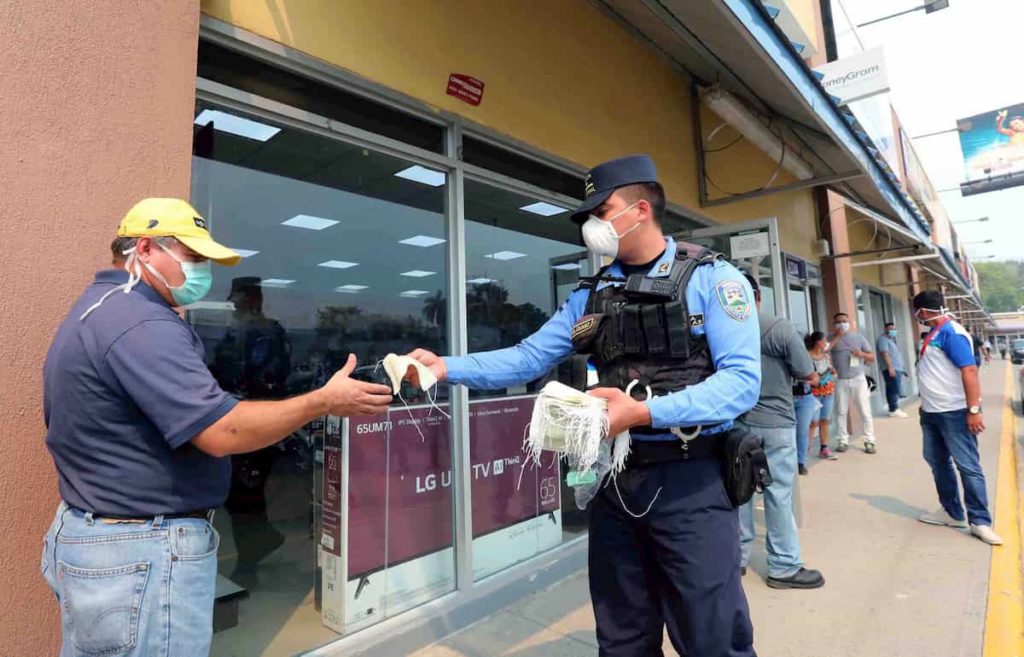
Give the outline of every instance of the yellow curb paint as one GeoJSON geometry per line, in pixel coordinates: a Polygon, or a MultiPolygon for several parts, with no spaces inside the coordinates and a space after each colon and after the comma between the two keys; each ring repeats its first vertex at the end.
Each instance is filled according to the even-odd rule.
{"type": "Polygon", "coordinates": [[[1004,540],[1004,545],[992,549],[987,610],[984,637],[983,657],[1024,657],[1024,589],[1022,585],[1021,519],[1020,492],[1017,476],[1017,469],[1015,417],[1013,409],[1014,391],[1013,368],[1012,363],[1007,369],[997,481],[994,528],[1004,540]]]}

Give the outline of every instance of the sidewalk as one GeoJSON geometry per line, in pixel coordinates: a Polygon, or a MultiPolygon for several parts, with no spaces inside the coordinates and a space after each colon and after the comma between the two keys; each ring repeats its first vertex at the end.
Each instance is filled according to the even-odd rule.
{"type": "MultiPolygon", "coordinates": [[[[837,462],[809,461],[810,475],[800,478],[803,507],[802,548],[807,566],[821,569],[827,580],[825,588],[809,591],[777,591],[765,586],[764,541],[760,536],[744,583],[752,611],[756,649],[762,657],[971,657],[981,656],[992,549],[963,531],[925,525],[915,520],[918,514],[938,507],[929,469],[922,459],[916,404],[906,407],[910,419],[875,418],[879,453],[867,456],[856,442],[837,462]]],[[[586,576],[583,572],[416,653],[415,657],[553,656],[564,657],[594,656],[597,650],[586,576]]],[[[1013,387],[1006,389],[1006,362],[996,361],[981,370],[987,428],[980,440],[982,463],[987,477],[990,505],[994,505],[997,466],[1004,407],[1014,396],[1013,387]]],[[[665,655],[677,655],[666,640],[665,655]]]]}

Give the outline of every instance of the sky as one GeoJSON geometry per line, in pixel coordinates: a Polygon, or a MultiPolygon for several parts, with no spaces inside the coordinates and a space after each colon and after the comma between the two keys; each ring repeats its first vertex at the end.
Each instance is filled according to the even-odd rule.
{"type": "MultiPolygon", "coordinates": [[[[926,15],[922,10],[856,30],[865,48],[884,47],[891,89],[890,99],[908,135],[917,136],[955,128],[957,119],[1024,102],[1024,55],[1018,46],[1024,26],[1024,0],[949,0],[949,8],[926,15]]],[[[990,221],[961,224],[954,226],[974,263],[995,260],[1024,260],[1024,186],[962,198],[957,187],[966,178],[957,132],[946,134],[914,140],[914,147],[936,190],[944,190],[939,195],[954,223],[988,216],[990,221]],[[990,239],[991,244],[969,244],[990,239]]],[[[924,4],[924,0],[840,0],[855,25],[924,4]]]]}

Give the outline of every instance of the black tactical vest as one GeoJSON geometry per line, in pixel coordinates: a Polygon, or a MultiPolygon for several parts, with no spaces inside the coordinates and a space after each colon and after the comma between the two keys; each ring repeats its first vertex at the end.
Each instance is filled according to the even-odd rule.
{"type": "MultiPolygon", "coordinates": [[[[661,396],[678,391],[707,379],[716,371],[705,337],[692,335],[690,329],[702,325],[702,315],[691,316],[687,308],[686,287],[697,267],[711,264],[722,255],[695,245],[679,242],[669,275],[663,279],[637,273],[627,278],[624,285],[609,285],[597,290],[600,281],[624,281],[604,276],[607,266],[594,277],[582,279],[578,288],[591,290],[584,316],[575,324],[572,335],[575,354],[588,357],[597,370],[600,386],[628,390],[639,402],[648,399],[648,386],[651,396],[661,396]]],[[[639,433],[662,432],[637,427],[632,430],[639,433]]]]}

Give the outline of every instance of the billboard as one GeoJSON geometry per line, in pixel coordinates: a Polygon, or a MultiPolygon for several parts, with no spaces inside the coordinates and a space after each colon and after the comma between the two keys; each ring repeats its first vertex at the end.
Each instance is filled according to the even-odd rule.
{"type": "Polygon", "coordinates": [[[967,196],[1024,184],[1024,103],[997,109],[989,112],[958,120],[957,125],[966,171],[966,182],[961,185],[962,194],[967,196]]]}

